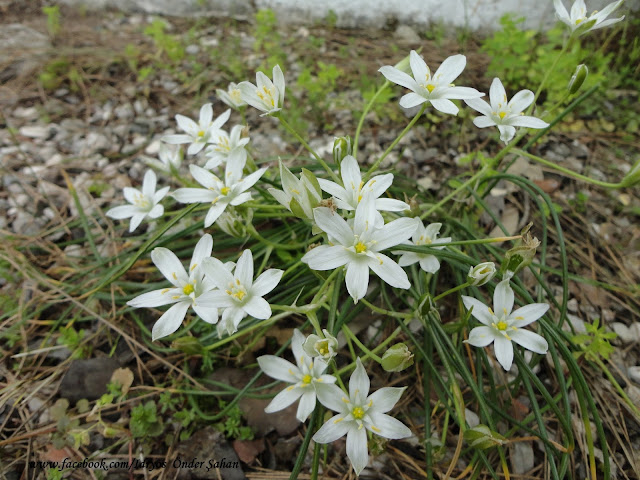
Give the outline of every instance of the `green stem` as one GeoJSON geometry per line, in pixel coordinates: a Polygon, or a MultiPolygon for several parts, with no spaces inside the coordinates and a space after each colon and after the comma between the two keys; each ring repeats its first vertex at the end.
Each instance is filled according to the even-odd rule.
{"type": "MultiPolygon", "coordinates": [[[[305,248],[308,246],[308,243],[304,242],[292,244],[287,244],[274,242],[265,238],[260,235],[252,224],[248,222],[247,227],[247,232],[253,237],[263,243],[275,249],[286,250],[297,250],[305,248]]],[[[311,239],[312,240],[316,239],[316,237],[320,238],[320,236],[316,236],[311,239]]]]}
{"type": "Polygon", "coordinates": [[[382,359],[365,346],[350,330],[347,325],[342,326],[342,330],[345,334],[348,337],[369,357],[376,361],[376,362],[381,363],[382,359]]]}
{"type": "Polygon", "coordinates": [[[368,307],[377,313],[384,315],[391,316],[395,318],[404,319],[412,318],[414,316],[409,313],[401,313],[387,310],[376,306],[371,303],[364,298],[359,301],[361,301],[368,307]]]}
{"type": "Polygon", "coordinates": [[[237,332],[214,343],[206,346],[203,348],[206,350],[212,351],[217,349],[226,344],[231,342],[236,339],[249,333],[252,331],[272,324],[283,318],[285,318],[293,314],[294,312],[287,311],[276,315],[271,316],[269,319],[263,320],[254,325],[248,326],[237,332]]]}
{"type": "Polygon", "coordinates": [[[296,480],[298,477],[302,468],[316,425],[321,422],[322,407],[318,404],[317,404],[309,422],[302,445],[301,446],[293,469],[289,478],[291,480],[296,480]]]}
{"type": "Polygon", "coordinates": [[[528,110],[529,114],[532,111],[536,104],[536,102],[551,74],[554,70],[563,54],[566,52],[569,46],[572,42],[573,37],[570,37],[565,43],[551,66],[546,72],[534,96],[534,100],[528,110]]]}
{"type": "Polygon", "coordinates": [[[380,158],[378,158],[364,176],[363,181],[366,182],[371,175],[371,174],[375,172],[380,164],[384,159],[398,143],[404,136],[413,126],[418,120],[425,110],[429,102],[425,102],[418,113],[414,117],[411,121],[399,135],[385,151],[380,158]]]}
{"type": "Polygon", "coordinates": [[[279,113],[276,117],[280,121],[282,126],[294,136],[314,157],[323,168],[327,171],[334,181],[339,184],[343,184],[339,178],[327,164],[315,151],[290,125],[279,113]]]}
{"type": "Polygon", "coordinates": [[[583,181],[606,188],[610,188],[615,189],[622,188],[622,182],[614,183],[600,181],[578,173],[564,167],[560,166],[553,162],[521,150],[515,148],[514,153],[521,155],[570,176],[583,181]]]}
{"type": "Polygon", "coordinates": [[[435,303],[438,300],[450,294],[460,290],[467,287],[471,285],[471,283],[467,282],[463,284],[455,287],[446,291],[439,295],[435,297],[431,300],[435,303]]]}
{"type": "Polygon", "coordinates": [[[356,130],[353,147],[353,154],[354,158],[357,158],[358,145],[360,133],[366,116],[381,93],[390,85],[390,82],[387,80],[377,91],[365,107],[360,117],[358,125],[356,130]]]}

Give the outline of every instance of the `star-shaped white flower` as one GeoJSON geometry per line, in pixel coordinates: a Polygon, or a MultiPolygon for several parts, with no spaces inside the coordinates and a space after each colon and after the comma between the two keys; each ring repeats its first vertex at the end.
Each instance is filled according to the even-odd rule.
{"type": "Polygon", "coordinates": [[[273,82],[262,72],[256,72],[256,85],[246,81],[240,83],[238,87],[240,90],[242,99],[248,104],[261,111],[265,112],[262,116],[276,113],[282,109],[284,100],[285,88],[284,76],[279,64],[273,67],[273,82]]]}
{"type": "Polygon", "coordinates": [[[346,265],[346,274],[345,279],[348,292],[356,302],[365,296],[369,281],[369,269],[373,270],[382,280],[394,287],[407,289],[411,286],[405,271],[393,260],[380,252],[404,242],[413,234],[417,227],[416,218],[400,218],[382,226],[377,223],[373,199],[366,198],[357,206],[352,226],[341,217],[324,206],[314,209],[314,216],[317,226],[329,235],[329,245],[322,245],[314,248],[305,254],[301,260],[314,270],[330,270],[346,265]]]}
{"type": "Polygon", "coordinates": [[[244,156],[245,162],[247,154],[245,147],[249,143],[249,138],[241,138],[243,127],[242,125],[235,125],[232,129],[230,134],[222,130],[219,130],[217,136],[211,138],[212,145],[208,146],[204,152],[208,160],[204,167],[210,170],[226,162],[231,155],[235,155],[244,156]]]}
{"type": "Polygon", "coordinates": [[[146,157],[142,159],[150,166],[162,172],[170,174],[179,170],[182,163],[182,155],[179,147],[171,146],[164,143],[160,144],[158,155],[160,160],[146,157]]]}
{"type": "Polygon", "coordinates": [[[125,187],[123,190],[124,197],[131,204],[112,208],[106,212],[106,215],[115,219],[120,219],[131,218],[129,230],[131,233],[137,228],[145,217],[154,219],[163,215],[165,209],[159,203],[166,195],[169,190],[168,186],[161,189],[156,192],[156,185],[157,179],[155,174],[152,170],[148,170],[144,177],[141,191],[132,187],[125,187]]]}
{"type": "Polygon", "coordinates": [[[448,114],[457,115],[459,109],[450,99],[466,99],[482,97],[484,94],[471,87],[455,87],[452,82],[462,73],[466,65],[466,57],[460,54],[449,57],[444,60],[433,76],[424,59],[412,50],[410,54],[410,62],[413,78],[397,68],[390,66],[383,66],[379,70],[389,81],[405,87],[412,91],[401,98],[400,105],[405,108],[410,108],[420,105],[425,102],[430,102],[435,109],[448,114]]]}
{"type": "Polygon", "coordinates": [[[339,388],[335,385],[330,385],[318,391],[318,398],[324,406],[338,413],[324,424],[313,436],[313,440],[318,443],[331,443],[346,434],[346,452],[357,476],[368,464],[367,430],[382,437],[390,439],[400,439],[412,436],[412,431],[401,422],[386,414],[393,408],[400,398],[406,387],[384,387],[369,395],[370,381],[359,357],[356,368],[350,379],[348,396],[339,388]]]}
{"type": "Polygon", "coordinates": [[[242,179],[243,170],[246,160],[246,156],[238,155],[233,155],[227,160],[224,181],[220,180],[217,176],[205,169],[194,165],[189,166],[194,179],[205,188],[182,188],[175,191],[173,195],[177,200],[183,203],[207,203],[211,204],[204,221],[205,228],[211,226],[224,211],[228,205],[237,206],[251,199],[251,192],[245,192],[256,183],[265,172],[266,168],[260,169],[242,179]]]}
{"type": "Polygon", "coordinates": [[[534,93],[529,90],[522,90],[516,93],[509,102],[505,90],[499,78],[494,78],[490,88],[490,104],[480,99],[465,99],[465,103],[475,110],[483,114],[484,116],[474,118],[473,123],[479,128],[485,128],[491,126],[497,126],[500,132],[500,139],[507,144],[515,135],[516,127],[541,128],[546,128],[549,124],[535,117],[523,115],[523,111],[534,101],[534,93]]]}
{"type": "Polygon", "coordinates": [[[513,348],[512,341],[531,351],[544,355],[548,349],[548,343],[542,336],[522,328],[537,320],[545,314],[549,308],[548,304],[538,303],[527,305],[512,312],[514,301],[514,293],[509,283],[511,279],[507,278],[498,284],[494,291],[493,310],[481,302],[471,297],[461,296],[466,309],[472,309],[471,314],[484,325],[472,329],[466,342],[477,347],[484,347],[494,343],[495,357],[507,372],[512,366],[513,358],[513,348]]]}
{"type": "Polygon", "coordinates": [[[135,308],[147,307],[148,308],[171,304],[175,304],[164,313],[153,326],[152,337],[153,341],[171,334],[177,330],[183,321],[188,309],[192,307],[196,314],[208,323],[215,324],[218,320],[218,310],[213,301],[211,295],[215,285],[211,279],[206,277],[202,265],[203,260],[211,255],[213,243],[211,235],[205,234],[195,246],[188,273],[176,255],[167,248],[157,247],[152,251],[151,256],[152,261],[173,287],[166,288],[145,293],[126,303],[135,308]]]}
{"type": "Polygon", "coordinates": [[[355,210],[366,194],[375,201],[375,209],[386,211],[402,211],[410,209],[409,205],[402,201],[388,198],[378,198],[391,186],[394,176],[390,173],[373,177],[365,183],[362,181],[362,177],[360,169],[356,159],[350,155],[345,156],[340,165],[341,177],[344,187],[328,180],[319,178],[318,181],[322,190],[328,193],[334,197],[335,203],[337,207],[347,210],[355,210]]]}
{"type": "Polygon", "coordinates": [[[569,13],[566,9],[561,0],[554,0],[554,4],[557,16],[559,20],[568,25],[572,33],[577,31],[580,36],[592,30],[598,29],[620,22],[625,18],[624,15],[620,18],[607,20],[606,18],[618,8],[623,2],[623,0],[616,1],[608,5],[600,11],[595,11],[589,16],[587,16],[587,9],[584,0],[575,0],[569,13]]]}
{"type": "MultiPolygon", "coordinates": [[[[435,273],[439,270],[440,266],[439,260],[435,256],[431,254],[403,251],[401,252],[393,252],[402,256],[398,259],[398,264],[403,267],[419,262],[422,269],[428,273],[435,273]]],[[[420,222],[416,231],[412,237],[412,242],[406,242],[417,246],[427,245],[434,243],[447,243],[451,241],[451,237],[437,238],[442,224],[438,223],[430,224],[426,227],[420,222]]],[[[439,250],[446,247],[443,246],[433,248],[439,250]]]]}
{"type": "Polygon", "coordinates": [[[203,268],[210,280],[220,289],[211,293],[212,302],[218,307],[223,309],[221,321],[218,327],[218,333],[221,338],[225,332],[230,335],[236,332],[240,321],[248,315],[258,319],[267,319],[271,317],[271,308],[268,302],[262,297],[273,290],[279,282],[284,272],[278,269],[268,269],[254,280],[253,275],[254,270],[252,254],[250,250],[246,248],[239,259],[232,274],[221,261],[213,257],[205,260],[203,268]]]}
{"type": "Polygon", "coordinates": [[[216,93],[220,100],[226,104],[233,109],[238,110],[242,107],[247,105],[245,101],[242,98],[241,92],[236,83],[231,82],[228,87],[227,92],[221,89],[217,89],[216,93]]]}
{"type": "Polygon", "coordinates": [[[220,129],[226,122],[229,118],[231,110],[229,109],[214,120],[212,105],[208,103],[201,107],[198,123],[185,116],[179,114],[175,116],[179,128],[187,133],[181,134],[170,135],[163,137],[163,141],[170,144],[181,144],[190,143],[187,152],[190,156],[198,153],[203,149],[205,145],[212,142],[211,138],[217,136],[220,129]]]}
{"type": "Polygon", "coordinates": [[[300,331],[294,330],[291,346],[297,366],[277,356],[269,355],[260,356],[257,360],[260,367],[270,377],[292,384],[284,390],[277,394],[265,409],[265,413],[273,413],[284,409],[298,400],[300,400],[297,411],[296,418],[303,423],[314,410],[316,403],[316,397],[317,391],[336,382],[336,377],[322,373],[327,369],[327,362],[322,359],[313,359],[305,353],[302,347],[304,336],[300,331]]]}
{"type": "Polygon", "coordinates": [[[337,355],[338,344],[338,340],[325,329],[322,329],[323,335],[322,337],[316,334],[309,335],[303,344],[303,348],[306,354],[312,357],[320,357],[328,362],[332,358],[337,355]]]}

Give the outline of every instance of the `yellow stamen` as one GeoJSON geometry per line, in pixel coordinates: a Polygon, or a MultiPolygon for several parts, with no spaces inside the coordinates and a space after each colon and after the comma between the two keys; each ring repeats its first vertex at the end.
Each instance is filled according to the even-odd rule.
{"type": "Polygon", "coordinates": [[[434,92],[432,91],[436,88],[433,84],[429,84],[425,86],[427,87],[426,88],[429,92],[430,93],[434,92]]]}
{"type": "Polygon", "coordinates": [[[506,117],[506,112],[502,111],[499,114],[500,119],[504,119],[505,115],[506,117]]]}
{"type": "Polygon", "coordinates": [[[308,375],[304,375],[302,379],[303,384],[307,385],[310,384],[313,378],[311,375],[307,374],[308,375]]]}
{"type": "Polygon", "coordinates": [[[223,195],[227,195],[231,189],[230,188],[225,186],[226,187],[223,187],[220,191],[223,195]]]}
{"type": "Polygon", "coordinates": [[[197,134],[198,137],[203,137],[205,134],[206,133],[202,130],[200,130],[197,134]]]}
{"type": "Polygon", "coordinates": [[[185,295],[189,295],[195,291],[194,287],[192,284],[188,284],[183,287],[183,292],[185,295]]]}
{"type": "Polygon", "coordinates": [[[362,253],[366,251],[366,246],[363,242],[359,242],[355,245],[355,249],[356,253],[362,253]]]}
{"type": "Polygon", "coordinates": [[[500,321],[496,326],[497,329],[501,331],[505,331],[508,327],[508,324],[504,321],[500,321]]]}
{"type": "Polygon", "coordinates": [[[370,427],[374,432],[379,433],[381,430],[373,425],[370,426],[370,427]]]}
{"type": "Polygon", "coordinates": [[[363,418],[365,413],[363,409],[360,407],[356,407],[352,410],[352,414],[355,419],[361,419],[363,418]]]}

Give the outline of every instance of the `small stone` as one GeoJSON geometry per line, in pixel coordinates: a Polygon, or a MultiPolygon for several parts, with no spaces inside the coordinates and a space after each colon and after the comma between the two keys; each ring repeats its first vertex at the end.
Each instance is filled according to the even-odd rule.
{"type": "Polygon", "coordinates": [[[402,43],[408,45],[419,45],[422,41],[416,32],[410,26],[406,25],[399,25],[394,34],[394,38],[398,43],[402,43]]]}
{"type": "Polygon", "coordinates": [[[512,445],[511,454],[510,456],[513,472],[518,475],[523,475],[527,472],[533,469],[535,457],[531,443],[525,442],[517,442],[512,445]]]}
{"type": "Polygon", "coordinates": [[[628,344],[638,342],[640,339],[640,322],[635,322],[629,327],[622,323],[618,322],[611,323],[612,330],[618,335],[618,337],[623,343],[628,344]]]}
{"type": "Polygon", "coordinates": [[[117,118],[125,120],[133,119],[134,115],[134,110],[131,104],[127,103],[118,106],[113,110],[117,118]]]}
{"type": "Polygon", "coordinates": [[[198,45],[192,44],[190,45],[189,45],[185,48],[185,52],[190,55],[196,55],[200,52],[200,48],[198,45]]]}
{"type": "Polygon", "coordinates": [[[50,128],[46,126],[32,125],[34,126],[24,126],[19,129],[18,133],[23,136],[31,138],[36,138],[45,139],[50,136],[50,128]]]}
{"type": "Polygon", "coordinates": [[[630,379],[635,382],[635,383],[640,385],[640,366],[633,366],[628,368],[627,372],[630,379]]]}
{"type": "Polygon", "coordinates": [[[62,380],[59,387],[59,393],[62,398],[67,398],[72,402],[76,402],[83,398],[90,400],[97,399],[107,392],[107,386],[113,373],[119,366],[118,362],[112,358],[103,357],[87,359],[73,360],[62,380]]]}

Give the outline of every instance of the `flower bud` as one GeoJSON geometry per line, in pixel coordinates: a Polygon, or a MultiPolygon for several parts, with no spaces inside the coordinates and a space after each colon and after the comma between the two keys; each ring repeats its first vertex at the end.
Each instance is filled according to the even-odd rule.
{"type": "Polygon", "coordinates": [[[624,177],[620,183],[621,187],[625,188],[630,187],[640,182],[640,160],[639,158],[630,170],[624,177]]]}
{"type": "Polygon", "coordinates": [[[577,66],[577,67],[568,84],[568,90],[571,95],[575,94],[581,87],[586,79],[588,75],[588,68],[585,64],[581,64],[577,66]]]}
{"type": "Polygon", "coordinates": [[[203,346],[197,338],[190,336],[184,336],[178,338],[171,343],[172,348],[180,350],[185,353],[191,355],[195,355],[203,353],[203,346]]]}
{"type": "Polygon", "coordinates": [[[414,362],[413,358],[414,356],[404,343],[399,343],[389,348],[384,354],[383,353],[381,364],[385,371],[392,372],[399,372],[411,366],[414,362]]]}
{"type": "Polygon", "coordinates": [[[496,446],[508,443],[506,438],[498,433],[491,430],[485,425],[481,424],[473,428],[469,428],[464,432],[463,436],[466,442],[472,447],[477,449],[484,450],[496,446]]]}
{"type": "Polygon", "coordinates": [[[244,238],[247,236],[246,225],[247,222],[251,222],[253,214],[253,210],[248,210],[247,216],[246,220],[236,212],[228,211],[223,212],[216,221],[216,223],[220,228],[223,231],[229,235],[236,238],[244,238]]]}
{"type": "Polygon", "coordinates": [[[348,136],[344,136],[340,137],[335,137],[334,141],[333,150],[334,163],[339,167],[343,159],[348,155],[352,155],[352,149],[351,138],[348,136]]]}
{"type": "Polygon", "coordinates": [[[323,329],[323,333],[324,337],[321,337],[315,334],[310,335],[303,344],[303,349],[310,357],[320,357],[328,361],[337,354],[338,343],[337,339],[333,336],[325,329],[323,329]]]}
{"type": "Polygon", "coordinates": [[[496,272],[496,265],[492,262],[483,262],[474,267],[471,267],[468,274],[467,280],[471,285],[478,286],[484,285],[492,279],[496,272]]]}

